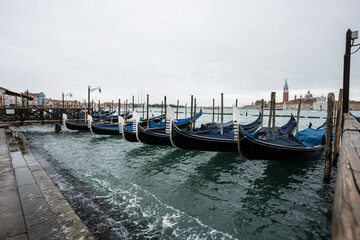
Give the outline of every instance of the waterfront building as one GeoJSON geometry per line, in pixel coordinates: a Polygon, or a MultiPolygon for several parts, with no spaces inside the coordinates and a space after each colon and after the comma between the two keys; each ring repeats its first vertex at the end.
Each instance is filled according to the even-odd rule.
{"type": "Polygon", "coordinates": [[[326,110],[327,108],[327,104],[326,97],[323,96],[319,97],[314,97],[310,91],[309,89],[303,98],[301,94],[299,98],[295,95],[293,100],[289,100],[289,88],[288,83],[286,78],[283,90],[283,101],[279,103],[276,103],[276,107],[277,109],[288,110],[297,110],[298,108],[299,101],[301,101],[301,109],[306,110],[326,110]]]}

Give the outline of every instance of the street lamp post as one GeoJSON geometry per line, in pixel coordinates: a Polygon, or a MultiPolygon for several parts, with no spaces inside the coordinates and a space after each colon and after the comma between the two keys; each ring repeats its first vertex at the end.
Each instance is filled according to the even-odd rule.
{"type": "Polygon", "coordinates": [[[349,94],[350,74],[350,64],[351,54],[352,54],[356,53],[359,49],[360,47],[355,51],[356,52],[351,53],[351,47],[356,46],[360,46],[359,44],[354,44],[355,39],[359,38],[358,37],[358,31],[351,31],[349,28],[346,34],[346,48],[344,58],[344,62],[343,83],[343,113],[348,113],[349,111],[349,94]]]}
{"type": "Polygon", "coordinates": [[[99,90],[99,93],[101,93],[101,89],[100,86],[98,86],[95,88],[91,88],[89,84],[88,89],[88,112],[89,116],[91,112],[90,109],[90,104],[91,106],[90,99],[90,92],[92,92],[96,90],[99,90]]]}
{"type": "Polygon", "coordinates": [[[65,96],[69,96],[71,99],[72,95],[71,93],[64,94],[64,92],[62,92],[62,107],[65,108],[65,96]]]}

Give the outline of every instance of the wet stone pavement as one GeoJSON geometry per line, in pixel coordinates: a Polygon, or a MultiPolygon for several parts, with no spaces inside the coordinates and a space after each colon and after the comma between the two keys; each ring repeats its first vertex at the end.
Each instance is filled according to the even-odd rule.
{"type": "Polygon", "coordinates": [[[67,201],[42,168],[19,136],[14,132],[8,129],[0,128],[0,239],[12,239],[16,240],[29,239],[95,239],[87,228],[76,214],[67,201]]]}

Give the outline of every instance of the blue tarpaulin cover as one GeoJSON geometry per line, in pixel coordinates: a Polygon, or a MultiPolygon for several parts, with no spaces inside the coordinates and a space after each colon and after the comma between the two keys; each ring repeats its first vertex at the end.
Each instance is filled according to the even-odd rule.
{"type": "Polygon", "coordinates": [[[324,144],[325,140],[326,129],[317,129],[307,128],[307,129],[300,131],[295,134],[295,138],[301,143],[305,146],[310,147],[318,145],[324,144]]]}

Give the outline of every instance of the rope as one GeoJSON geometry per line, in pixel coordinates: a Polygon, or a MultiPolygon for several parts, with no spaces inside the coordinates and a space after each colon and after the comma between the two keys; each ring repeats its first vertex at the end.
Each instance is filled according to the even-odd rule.
{"type": "Polygon", "coordinates": [[[245,136],[240,139],[238,140],[240,141],[248,137],[246,136],[245,136]]]}
{"type": "Polygon", "coordinates": [[[360,129],[345,129],[341,132],[344,133],[346,131],[355,131],[360,132],[360,129]]]}

